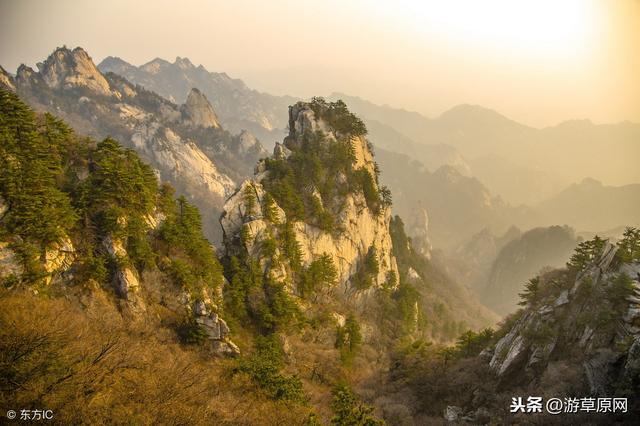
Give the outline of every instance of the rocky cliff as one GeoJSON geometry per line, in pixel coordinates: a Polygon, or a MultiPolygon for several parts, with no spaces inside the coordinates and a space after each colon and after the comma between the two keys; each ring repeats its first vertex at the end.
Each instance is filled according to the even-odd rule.
{"type": "Polygon", "coordinates": [[[530,279],[520,295],[522,308],[508,316],[497,330],[462,336],[445,359],[445,369],[436,370],[442,359],[425,357],[418,362],[411,358],[403,360],[415,392],[424,397],[422,411],[461,424],[636,424],[639,413],[640,367],[640,229],[628,228],[622,238],[615,243],[596,237],[578,244],[566,267],[544,272],[530,279]],[[588,409],[590,400],[596,402],[598,398],[611,401],[612,397],[625,402],[625,408],[616,410],[588,409]],[[540,412],[512,409],[519,396],[527,403],[528,397],[541,397],[542,407],[540,412]],[[561,402],[560,414],[551,411],[545,403],[555,397],[561,402]],[[572,401],[577,401],[578,407],[572,410],[572,401]]]}
{"type": "Polygon", "coordinates": [[[216,219],[225,198],[233,192],[238,182],[245,178],[264,151],[257,139],[249,140],[253,146],[247,147],[247,137],[233,136],[221,128],[215,112],[205,96],[196,89],[185,92],[186,104],[179,106],[118,76],[102,74],[82,48],[71,49],[59,48],[34,70],[24,65],[19,68],[15,79],[3,71],[2,76],[3,86],[15,91],[37,110],[50,112],[67,120],[80,132],[98,138],[111,135],[135,150],[156,169],[162,180],[172,183],[180,193],[187,195],[205,212],[205,229],[209,238],[220,241],[216,219]]]}
{"type": "MultiPolygon", "coordinates": [[[[484,355],[490,356],[490,366],[501,379],[516,372],[521,380],[529,374],[537,377],[560,361],[569,362],[581,373],[590,395],[605,396],[633,391],[639,370],[640,326],[640,264],[638,260],[625,255],[625,247],[606,242],[592,251],[593,257],[588,263],[574,263],[568,270],[551,272],[531,280],[524,293],[526,308],[513,319],[514,323],[494,347],[487,350],[484,355]]],[[[572,262],[579,262],[575,255],[572,262]]],[[[638,245],[636,233],[634,245],[638,245]]]]}
{"type": "MultiPolygon", "coordinates": [[[[274,166],[275,162],[288,162],[292,158],[311,151],[315,142],[319,151],[330,149],[335,144],[341,144],[353,154],[345,170],[341,170],[336,178],[348,187],[348,174],[357,170],[373,179],[377,173],[372,151],[364,135],[341,133],[325,120],[326,105],[300,102],[289,108],[289,124],[290,132],[283,144],[277,144],[272,158],[262,161],[256,166],[256,178],[244,182],[238,191],[227,200],[221,220],[225,244],[230,254],[238,250],[237,245],[242,244],[250,256],[256,258],[265,258],[265,241],[271,238],[280,239],[283,227],[290,227],[293,237],[299,246],[303,266],[307,266],[324,254],[329,255],[337,270],[337,284],[347,291],[353,291],[355,278],[367,254],[375,256],[378,267],[372,277],[374,286],[381,286],[391,274],[398,276],[396,261],[392,254],[392,244],[389,232],[390,208],[382,206],[375,210],[367,203],[366,196],[362,188],[340,195],[334,194],[322,196],[319,186],[324,183],[319,181],[304,188],[312,200],[320,206],[320,210],[333,216],[331,229],[325,228],[309,215],[299,218],[292,209],[289,213],[278,204],[278,195],[269,192],[276,190],[270,180],[278,171],[274,166]],[[311,137],[321,139],[311,141],[311,137]]],[[[281,280],[293,281],[286,270],[291,267],[276,269],[267,262],[263,265],[281,280]]],[[[372,182],[372,189],[378,194],[379,188],[377,182],[372,182]]],[[[281,255],[277,249],[276,257],[281,255]]]]}

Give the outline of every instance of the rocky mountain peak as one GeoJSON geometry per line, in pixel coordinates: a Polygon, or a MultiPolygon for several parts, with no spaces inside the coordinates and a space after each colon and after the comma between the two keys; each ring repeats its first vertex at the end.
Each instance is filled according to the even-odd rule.
{"type": "Polygon", "coordinates": [[[365,138],[366,129],[362,121],[347,109],[343,101],[327,102],[322,99],[315,99],[311,102],[299,102],[289,107],[289,135],[284,141],[285,146],[291,150],[295,150],[301,147],[310,135],[322,133],[327,140],[337,140],[351,143],[355,159],[354,168],[365,167],[370,174],[374,175],[376,167],[374,162],[372,146],[365,138]]]}
{"type": "Polygon", "coordinates": [[[102,60],[98,66],[99,69],[105,68],[109,70],[112,69],[124,69],[129,68],[133,66],[119,57],[113,56],[108,56],[102,60]]]}
{"type": "Polygon", "coordinates": [[[108,82],[99,71],[86,51],[79,47],[71,50],[66,47],[59,47],[43,62],[37,64],[40,76],[48,87],[55,89],[75,87],[83,87],[102,95],[112,96],[113,93],[108,82]]]}
{"type": "Polygon", "coordinates": [[[259,149],[263,153],[268,155],[268,152],[264,150],[264,149],[254,134],[246,130],[242,130],[238,138],[239,142],[239,150],[242,154],[248,152],[255,147],[259,149]]]}
{"type": "Polygon", "coordinates": [[[171,63],[161,58],[156,58],[151,61],[147,63],[140,66],[140,69],[150,74],[150,75],[154,75],[160,72],[164,68],[171,66],[171,63]]]}
{"type": "Polygon", "coordinates": [[[226,201],[221,221],[228,253],[246,250],[251,257],[263,259],[262,266],[277,281],[293,282],[291,273],[281,263],[268,260],[274,255],[263,250],[272,238],[291,241],[299,248],[298,260],[305,268],[324,255],[335,265],[337,279],[336,284],[348,292],[357,292],[376,286],[382,286],[390,276],[399,276],[389,229],[391,210],[380,198],[376,169],[371,148],[364,136],[366,130],[359,119],[347,110],[343,102],[329,103],[321,99],[310,102],[299,102],[289,107],[290,132],[283,145],[277,144],[272,158],[258,162],[255,179],[243,183],[240,189],[226,201]],[[272,169],[278,161],[282,168],[290,170],[296,183],[286,195],[273,189],[283,186],[277,169],[272,169]],[[315,156],[314,164],[328,172],[309,170],[294,153],[304,148],[309,156],[315,156]],[[340,193],[327,193],[326,188],[338,185],[351,189],[340,193]],[[291,200],[298,200],[301,211],[291,204],[291,200]],[[346,144],[351,144],[351,150],[343,149],[346,144]],[[308,181],[306,185],[295,186],[302,181],[308,181]]]}
{"type": "Polygon", "coordinates": [[[195,68],[195,67],[191,61],[187,58],[183,58],[179,56],[177,56],[174,62],[174,66],[175,65],[182,69],[190,69],[195,68]]]}
{"type": "Polygon", "coordinates": [[[184,119],[191,125],[197,127],[206,127],[220,128],[218,118],[212,106],[204,94],[196,88],[192,88],[187,97],[186,103],[182,105],[181,110],[184,119]]]}

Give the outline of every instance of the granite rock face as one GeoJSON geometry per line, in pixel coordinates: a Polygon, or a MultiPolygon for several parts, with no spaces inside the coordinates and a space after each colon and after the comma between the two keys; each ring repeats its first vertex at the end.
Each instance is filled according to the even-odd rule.
{"type": "MultiPolygon", "coordinates": [[[[567,351],[577,351],[570,359],[570,363],[579,364],[591,394],[605,396],[611,392],[612,378],[624,375],[631,371],[637,371],[640,335],[640,295],[640,262],[621,263],[614,260],[618,249],[615,245],[607,243],[599,257],[575,274],[574,281],[565,283],[567,288],[560,288],[533,304],[529,303],[523,312],[507,332],[488,353],[492,355],[488,364],[498,377],[508,380],[516,376],[539,377],[553,360],[568,356],[567,351]],[[621,301],[610,295],[622,291],[628,294],[621,301]],[[621,372],[614,372],[622,366],[621,372]]],[[[557,276],[541,275],[541,285],[558,280],[557,276]]]]}
{"type": "Polygon", "coordinates": [[[190,91],[185,102],[180,109],[186,122],[194,126],[203,127],[220,128],[220,124],[213,108],[205,96],[198,89],[194,88],[190,90],[190,91]]]}
{"type": "MultiPolygon", "coordinates": [[[[341,210],[334,218],[342,230],[338,235],[327,232],[311,224],[301,220],[291,222],[295,237],[301,249],[303,265],[308,265],[315,259],[324,254],[331,256],[338,273],[338,284],[347,292],[350,288],[350,282],[357,270],[359,264],[367,254],[371,247],[375,248],[378,258],[379,270],[375,280],[376,286],[384,283],[389,273],[398,274],[396,261],[392,254],[392,244],[389,228],[391,213],[389,208],[384,208],[378,215],[369,209],[361,192],[347,195],[341,210]]],[[[233,250],[233,245],[244,244],[250,256],[260,258],[264,240],[271,236],[278,236],[280,230],[267,220],[263,210],[265,191],[262,182],[268,172],[260,162],[256,168],[256,175],[254,179],[245,181],[237,191],[227,200],[221,219],[225,244],[228,250],[233,250]],[[254,193],[257,208],[252,211],[248,211],[245,203],[247,191],[254,193]],[[240,242],[242,233],[248,238],[240,242]]],[[[315,115],[309,104],[300,102],[289,108],[290,133],[283,144],[276,144],[272,158],[286,159],[294,151],[300,149],[305,142],[302,136],[308,132],[322,132],[325,138],[336,140],[336,136],[327,123],[315,115]]],[[[373,175],[376,169],[373,156],[365,137],[352,137],[346,142],[351,144],[354,154],[353,168],[365,168],[373,175]]],[[[262,262],[263,267],[267,270],[278,280],[289,281],[286,269],[280,266],[271,269],[269,262],[262,262]]],[[[273,209],[277,223],[285,223],[288,219],[283,209],[276,203],[273,209]]]]}

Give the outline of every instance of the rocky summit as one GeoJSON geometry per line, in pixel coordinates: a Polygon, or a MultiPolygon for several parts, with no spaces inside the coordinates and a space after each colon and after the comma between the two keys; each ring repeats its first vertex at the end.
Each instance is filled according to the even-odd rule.
{"type": "Polygon", "coordinates": [[[205,96],[197,89],[193,88],[189,93],[186,101],[180,109],[186,122],[194,126],[204,127],[221,128],[217,117],[211,105],[205,96]]]}
{"type": "MultiPolygon", "coordinates": [[[[338,284],[348,290],[362,260],[370,253],[375,252],[380,266],[373,279],[375,285],[382,285],[390,274],[398,275],[396,261],[392,254],[392,245],[389,229],[391,215],[389,207],[375,212],[368,206],[363,192],[348,193],[339,201],[340,207],[335,213],[335,223],[331,226],[340,231],[334,232],[329,229],[324,229],[311,219],[300,219],[296,217],[287,217],[287,213],[269,193],[271,171],[271,164],[276,161],[287,161],[292,154],[306,151],[309,135],[320,134],[322,149],[327,149],[331,144],[344,143],[353,153],[352,167],[371,176],[376,176],[376,167],[366,139],[362,136],[341,135],[322,118],[323,111],[315,109],[313,104],[300,102],[289,108],[290,133],[283,143],[276,146],[272,157],[260,161],[256,167],[256,177],[243,183],[235,194],[230,197],[224,207],[221,223],[226,243],[231,250],[243,231],[251,236],[242,241],[250,256],[259,258],[266,239],[278,237],[278,225],[285,224],[292,228],[293,236],[300,246],[302,263],[306,265],[323,255],[329,255],[336,267],[338,275],[338,284]],[[247,209],[247,198],[256,200],[254,209],[247,209]],[[265,209],[276,211],[275,223],[269,219],[269,214],[265,209]],[[271,204],[265,205],[266,196],[273,200],[271,204]]],[[[321,209],[334,200],[323,198],[317,187],[307,188],[321,209]]],[[[281,270],[272,270],[273,274],[279,274],[279,279],[287,279],[286,273],[281,270]]],[[[347,174],[340,174],[337,179],[346,182],[347,174]]],[[[372,190],[378,192],[378,184],[372,181],[372,190]]]]}

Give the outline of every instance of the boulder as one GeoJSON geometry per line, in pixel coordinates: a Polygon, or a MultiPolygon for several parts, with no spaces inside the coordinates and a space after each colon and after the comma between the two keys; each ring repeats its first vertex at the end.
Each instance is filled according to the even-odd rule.
{"type": "Polygon", "coordinates": [[[447,406],[444,413],[444,417],[446,421],[451,422],[455,422],[462,418],[463,413],[463,409],[461,407],[455,406],[447,406]]]}

